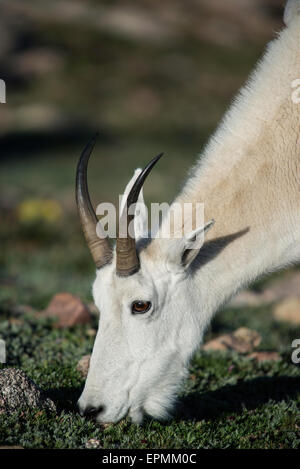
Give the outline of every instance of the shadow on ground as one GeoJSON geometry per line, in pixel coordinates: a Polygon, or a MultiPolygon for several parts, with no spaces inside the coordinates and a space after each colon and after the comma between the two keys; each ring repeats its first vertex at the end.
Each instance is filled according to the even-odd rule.
{"type": "MultiPolygon", "coordinates": [[[[296,396],[300,388],[300,378],[284,376],[278,377],[261,377],[246,381],[240,382],[234,385],[226,385],[214,391],[202,392],[193,392],[181,398],[178,402],[175,415],[175,420],[206,420],[215,419],[224,413],[237,414],[241,413],[244,409],[252,410],[257,408],[271,400],[274,402],[279,402],[296,396]]],[[[55,403],[59,412],[66,411],[77,412],[77,403],[82,391],[82,387],[64,387],[66,388],[48,389],[46,393],[55,403]]]]}
{"type": "Polygon", "coordinates": [[[53,400],[57,407],[58,412],[67,411],[78,412],[77,406],[77,402],[82,392],[82,387],[66,387],[62,388],[55,388],[46,390],[46,393],[49,398],[53,400]]]}
{"type": "Polygon", "coordinates": [[[299,391],[300,387],[300,378],[282,376],[278,377],[261,377],[246,381],[240,382],[234,385],[226,385],[214,391],[202,392],[194,392],[180,399],[176,413],[176,420],[188,420],[213,419],[219,417],[221,413],[240,413],[245,409],[250,410],[255,409],[271,400],[277,402],[295,397],[299,391]]]}

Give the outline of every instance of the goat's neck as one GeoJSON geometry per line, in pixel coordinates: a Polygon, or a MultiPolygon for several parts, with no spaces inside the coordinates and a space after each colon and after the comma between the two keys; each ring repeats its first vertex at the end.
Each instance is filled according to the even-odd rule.
{"type": "Polygon", "coordinates": [[[300,76],[299,54],[300,18],[297,18],[268,48],[267,52],[254,74],[226,116],[183,189],[175,202],[204,202],[205,221],[215,218],[215,225],[207,234],[206,241],[197,259],[194,275],[195,288],[199,290],[199,301],[215,310],[238,290],[264,273],[278,269],[300,259],[300,201],[299,197],[300,181],[299,141],[300,115],[300,104],[293,102],[291,82],[300,76]]]}
{"type": "MultiPolygon", "coordinates": [[[[297,162],[293,161],[293,152],[277,153],[278,143],[276,139],[277,129],[274,122],[264,126],[261,138],[249,145],[239,146],[240,157],[228,171],[220,169],[224,160],[235,147],[230,145],[230,150],[223,146],[219,167],[216,160],[215,166],[204,166],[196,187],[194,183],[186,187],[176,202],[204,202],[205,221],[215,219],[215,225],[207,234],[206,239],[193,268],[195,286],[200,296],[199,301],[204,304],[213,312],[239,289],[245,286],[262,274],[278,269],[300,258],[299,202],[300,174],[297,162]]],[[[279,122],[282,133],[286,124],[279,122]]]]}

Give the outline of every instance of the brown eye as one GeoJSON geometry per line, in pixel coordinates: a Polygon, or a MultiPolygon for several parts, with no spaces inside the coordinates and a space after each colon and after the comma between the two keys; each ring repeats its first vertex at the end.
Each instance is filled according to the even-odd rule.
{"type": "Polygon", "coordinates": [[[141,314],[145,313],[150,310],[151,306],[151,302],[147,301],[136,301],[132,303],[132,305],[131,309],[133,314],[141,314]]]}

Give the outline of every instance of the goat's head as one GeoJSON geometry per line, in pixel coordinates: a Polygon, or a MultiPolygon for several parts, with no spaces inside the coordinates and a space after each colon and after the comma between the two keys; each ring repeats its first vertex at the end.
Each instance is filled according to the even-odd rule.
{"type": "Polygon", "coordinates": [[[189,243],[199,232],[203,232],[210,224],[193,231],[190,236],[181,239],[144,241],[143,230],[145,216],[142,186],[149,172],[162,155],[155,158],[143,170],[137,170],[128,185],[123,197],[120,223],[124,222],[127,230],[130,222],[134,222],[135,236],[118,237],[115,249],[111,248],[107,238],[98,237],[96,233],[97,218],[90,202],[87,185],[87,166],[89,157],[95,142],[91,141],[82,153],[77,170],[76,197],[83,230],[97,268],[96,278],[93,287],[94,300],[100,312],[99,326],[90,363],[89,371],[84,390],[79,400],[80,413],[93,415],[98,422],[116,422],[128,414],[134,422],[141,423],[144,412],[156,418],[166,418],[179,385],[184,377],[189,359],[198,344],[206,324],[206,319],[196,318],[194,291],[192,287],[190,265],[198,253],[198,249],[188,249],[189,243]],[[139,214],[128,216],[128,207],[139,202],[139,214]]]}

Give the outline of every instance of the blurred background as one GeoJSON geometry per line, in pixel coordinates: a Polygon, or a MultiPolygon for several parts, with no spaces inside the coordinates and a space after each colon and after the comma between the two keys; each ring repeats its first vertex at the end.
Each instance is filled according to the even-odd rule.
{"type": "Polygon", "coordinates": [[[63,291],[75,293],[90,301],[90,288],[94,273],[93,263],[84,241],[77,217],[74,196],[75,171],[78,155],[94,131],[99,130],[100,134],[89,172],[90,190],[95,205],[103,201],[116,202],[136,166],[142,166],[158,153],[164,151],[166,155],[145,186],[146,201],[171,201],[183,182],[186,173],[219,121],[234,96],[263,52],[265,45],[282,27],[283,0],[164,0],[121,1],[117,0],[2,0],[0,4],[0,78],[5,80],[7,89],[6,104],[0,104],[0,238],[0,305],[2,314],[24,303],[42,309],[54,293],[63,291]]]}

